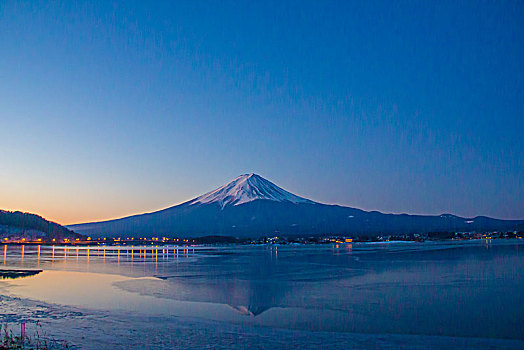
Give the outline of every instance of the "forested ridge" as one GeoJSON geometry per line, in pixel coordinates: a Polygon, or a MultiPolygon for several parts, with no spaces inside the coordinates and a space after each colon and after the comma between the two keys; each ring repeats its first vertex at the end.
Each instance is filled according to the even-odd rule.
{"type": "MultiPolygon", "coordinates": [[[[74,232],[56,223],[47,220],[38,215],[29,213],[25,213],[18,211],[11,212],[9,211],[0,210],[0,226],[7,228],[15,228],[23,232],[26,231],[38,231],[44,233],[49,238],[77,237],[81,237],[74,232]]],[[[0,227],[0,234],[2,230],[0,227]]]]}

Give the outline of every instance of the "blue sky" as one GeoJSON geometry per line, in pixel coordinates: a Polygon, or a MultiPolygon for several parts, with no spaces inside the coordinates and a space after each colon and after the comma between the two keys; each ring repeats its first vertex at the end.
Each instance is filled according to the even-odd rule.
{"type": "Polygon", "coordinates": [[[166,207],[211,190],[243,173],[255,172],[297,194],[316,200],[387,212],[439,214],[449,212],[465,216],[485,215],[503,218],[524,218],[524,63],[524,3],[516,1],[488,2],[407,1],[399,3],[367,1],[160,2],[108,1],[70,2],[1,2],[0,6],[0,208],[35,212],[64,224],[112,218],[166,207]]]}

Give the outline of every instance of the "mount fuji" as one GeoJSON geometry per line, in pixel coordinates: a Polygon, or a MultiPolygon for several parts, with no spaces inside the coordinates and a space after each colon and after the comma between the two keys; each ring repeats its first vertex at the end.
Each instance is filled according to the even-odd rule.
{"type": "Polygon", "coordinates": [[[205,204],[218,203],[222,209],[226,206],[231,205],[235,206],[257,200],[269,200],[277,202],[302,203],[314,204],[315,202],[295,195],[281,188],[269,181],[256,174],[253,173],[249,174],[240,175],[229,183],[199,197],[189,202],[191,204],[205,204]]]}
{"type": "Polygon", "coordinates": [[[439,231],[460,231],[511,230],[522,229],[524,220],[501,220],[480,216],[473,218],[464,218],[449,214],[434,216],[399,214],[385,214],[375,211],[369,212],[354,208],[320,203],[295,195],[256,174],[243,174],[221,187],[181,204],[159,211],[100,222],[78,224],[67,226],[78,233],[94,237],[149,236],[182,237],[194,237],[214,235],[221,235],[241,237],[253,237],[283,235],[354,235],[434,232],[439,231]]]}

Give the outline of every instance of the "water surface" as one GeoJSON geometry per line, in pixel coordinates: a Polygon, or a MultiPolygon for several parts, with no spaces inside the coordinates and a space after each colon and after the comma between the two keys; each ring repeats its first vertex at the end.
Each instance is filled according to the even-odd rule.
{"type": "Polygon", "coordinates": [[[308,331],[321,331],[350,333],[418,335],[524,340],[523,254],[524,244],[520,240],[326,245],[193,247],[114,247],[84,248],[33,246],[4,246],[3,268],[43,269],[42,274],[0,283],[7,295],[97,310],[121,310],[143,315],[188,317],[231,324],[308,331]]]}

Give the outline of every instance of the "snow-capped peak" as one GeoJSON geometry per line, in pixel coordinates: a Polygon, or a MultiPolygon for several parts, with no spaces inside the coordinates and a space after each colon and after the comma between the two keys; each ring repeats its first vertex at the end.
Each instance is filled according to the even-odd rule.
{"type": "Polygon", "coordinates": [[[227,184],[201,196],[189,202],[189,204],[202,204],[217,203],[223,208],[229,205],[238,205],[260,199],[270,200],[280,202],[305,203],[314,204],[315,202],[295,195],[281,188],[269,181],[256,174],[252,173],[239,176],[227,184]]]}

